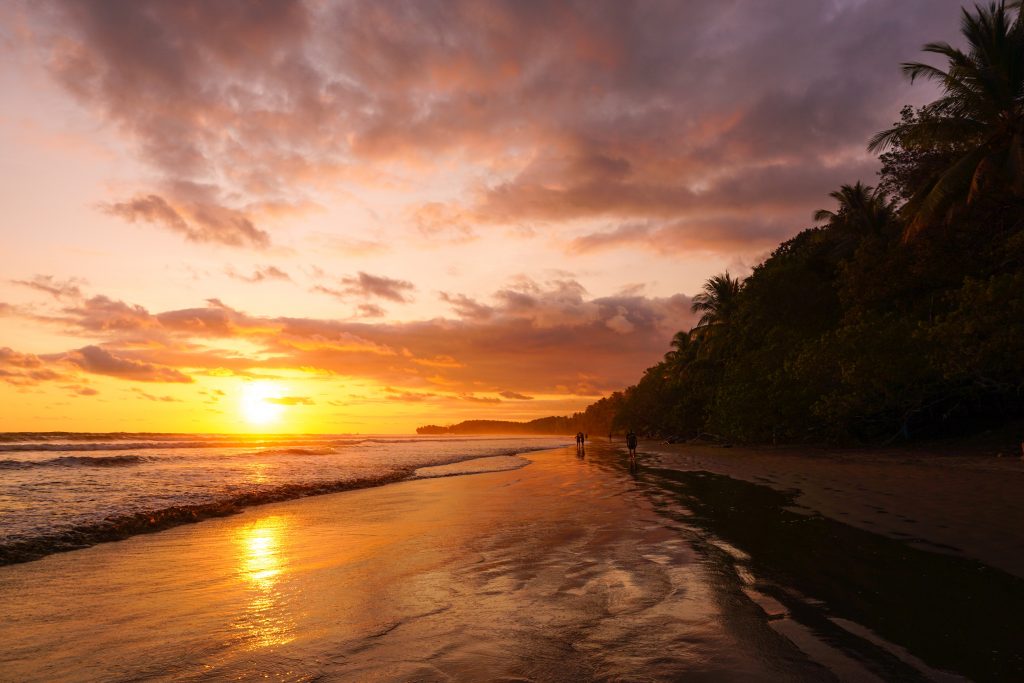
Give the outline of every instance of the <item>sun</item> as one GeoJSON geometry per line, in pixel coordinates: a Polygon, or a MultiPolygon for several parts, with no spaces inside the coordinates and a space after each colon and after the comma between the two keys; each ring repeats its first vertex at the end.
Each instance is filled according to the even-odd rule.
{"type": "Polygon", "coordinates": [[[284,405],[273,402],[273,399],[281,398],[284,393],[281,387],[275,383],[264,381],[258,381],[245,384],[243,389],[240,404],[240,409],[245,420],[253,426],[266,426],[276,422],[280,419],[285,409],[284,405]]]}

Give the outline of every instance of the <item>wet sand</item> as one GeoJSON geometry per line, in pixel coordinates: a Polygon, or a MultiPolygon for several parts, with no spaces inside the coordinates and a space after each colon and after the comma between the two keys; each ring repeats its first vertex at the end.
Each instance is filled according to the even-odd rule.
{"type": "MultiPolygon", "coordinates": [[[[907,544],[818,517],[812,519],[787,511],[791,500],[772,489],[703,472],[658,467],[653,456],[644,454],[639,470],[630,472],[622,452],[595,444],[580,458],[573,447],[524,456],[531,464],[511,471],[426,479],[251,508],[239,515],[0,568],[0,677],[4,680],[387,680],[727,680],[731,681],[960,680],[951,670],[985,681],[1024,671],[1015,653],[976,652],[975,642],[952,632],[934,648],[904,632],[893,597],[909,590],[898,571],[892,584],[888,566],[907,544]],[[816,552],[825,533],[831,555],[816,552]],[[859,555],[863,566],[845,560],[859,555]]],[[[983,613],[951,611],[965,630],[1024,607],[1020,580],[996,581],[997,592],[974,591],[974,566],[961,559],[913,549],[902,561],[914,577],[938,567],[937,582],[957,581],[983,613]]],[[[1005,642],[1020,638],[1019,629],[1008,628],[1005,642]]],[[[942,596],[935,595],[935,612],[943,612],[942,596]]]]}
{"type": "Polygon", "coordinates": [[[967,557],[1024,579],[1024,460],[1015,456],[1002,457],[959,453],[954,446],[937,445],[923,451],[892,450],[870,451],[841,450],[725,448],[648,442],[641,445],[651,464],[681,470],[702,470],[774,488],[781,491],[796,491],[795,507],[807,513],[816,513],[870,531],[908,542],[915,547],[967,557]]]}

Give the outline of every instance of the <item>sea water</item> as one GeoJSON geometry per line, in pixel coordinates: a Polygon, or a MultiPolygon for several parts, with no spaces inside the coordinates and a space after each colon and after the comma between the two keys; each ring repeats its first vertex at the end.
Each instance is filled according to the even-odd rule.
{"type": "Polygon", "coordinates": [[[467,472],[521,466],[525,461],[507,456],[565,445],[568,437],[425,437],[337,435],[261,436],[131,433],[0,433],[0,564],[8,564],[208,518],[230,514],[250,505],[377,485],[419,476],[460,473],[458,468],[416,473],[418,469],[474,461],[467,472]]]}

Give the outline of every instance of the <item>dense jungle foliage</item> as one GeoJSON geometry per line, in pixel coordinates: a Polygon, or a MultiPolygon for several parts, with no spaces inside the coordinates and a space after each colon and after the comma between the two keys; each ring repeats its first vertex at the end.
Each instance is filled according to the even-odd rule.
{"type": "Polygon", "coordinates": [[[868,149],[881,153],[881,175],[874,188],[857,182],[833,192],[834,206],[813,215],[817,224],[783,243],[743,281],[724,273],[708,280],[692,306],[702,316],[695,328],[677,333],[663,360],[645,371],[637,384],[600,401],[566,420],[558,432],[586,431],[596,434],[632,429],[651,436],[690,438],[704,434],[736,442],[848,441],[878,443],[896,439],[962,433],[1021,415],[1024,404],[1024,27],[1017,2],[965,9],[961,20],[966,52],[938,42],[922,48],[947,60],[945,70],[917,62],[902,65],[909,80],[928,79],[939,83],[944,96],[920,109],[904,108],[900,121],[871,139],[868,149]]]}
{"type": "MultiPolygon", "coordinates": [[[[1021,414],[1024,403],[1024,26],[1017,5],[993,4],[962,12],[966,52],[938,42],[923,48],[948,60],[945,69],[917,63],[902,65],[908,77],[931,79],[941,86],[944,96],[919,110],[904,108],[900,122],[871,139],[869,150],[882,152],[880,178],[875,189],[855,182],[832,193],[835,208],[815,213],[819,223],[782,244],[742,282],[724,274],[709,280],[693,305],[703,316],[695,329],[677,334],[663,361],[648,369],[637,384],[606,400],[614,405],[613,427],[688,438],[704,432],[739,441],[875,441],[964,432],[1021,414]]],[[[595,405],[579,416],[609,410],[595,405]]]]}

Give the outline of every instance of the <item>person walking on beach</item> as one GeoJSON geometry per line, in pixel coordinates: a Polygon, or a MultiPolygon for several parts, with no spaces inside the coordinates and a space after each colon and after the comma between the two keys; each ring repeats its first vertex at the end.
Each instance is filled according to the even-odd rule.
{"type": "Polygon", "coordinates": [[[636,458],[637,439],[637,435],[631,429],[626,436],[626,440],[627,446],[629,450],[629,455],[631,460],[636,458]]]}

